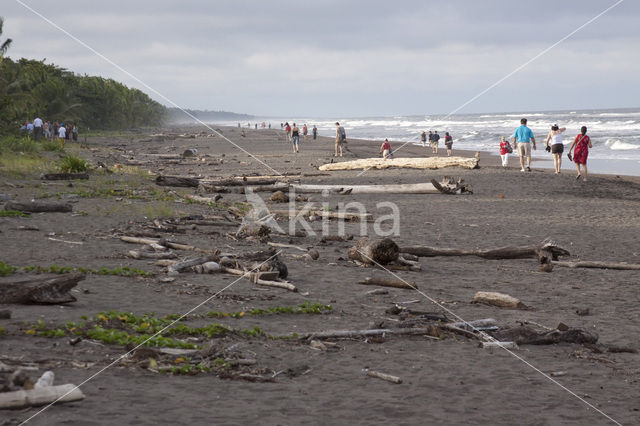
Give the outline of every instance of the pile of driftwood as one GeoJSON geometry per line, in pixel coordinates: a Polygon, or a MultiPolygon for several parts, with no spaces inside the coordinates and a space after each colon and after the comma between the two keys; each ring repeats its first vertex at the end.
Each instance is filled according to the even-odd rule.
{"type": "Polygon", "coordinates": [[[53,385],[54,375],[53,371],[47,371],[39,378],[35,381],[31,378],[25,370],[19,368],[13,371],[6,365],[0,362],[0,409],[13,409],[44,405],[49,404],[54,402],[59,403],[76,401],[84,399],[84,395],[78,387],[72,384],[57,385],[53,385]]]}
{"type": "Polygon", "coordinates": [[[160,239],[155,239],[126,236],[121,236],[120,240],[124,242],[143,245],[141,249],[128,251],[128,255],[135,259],[153,259],[156,265],[166,267],[167,275],[174,276],[186,272],[191,272],[208,274],[217,273],[226,273],[243,277],[258,285],[281,288],[294,292],[298,291],[297,287],[285,280],[288,274],[286,266],[278,257],[274,250],[270,250],[247,253],[243,255],[239,255],[227,253],[222,253],[218,250],[203,249],[192,245],[160,239]],[[189,251],[199,253],[194,257],[190,257],[180,260],[174,250],[189,251]],[[245,263],[249,260],[253,263],[245,263]]]}

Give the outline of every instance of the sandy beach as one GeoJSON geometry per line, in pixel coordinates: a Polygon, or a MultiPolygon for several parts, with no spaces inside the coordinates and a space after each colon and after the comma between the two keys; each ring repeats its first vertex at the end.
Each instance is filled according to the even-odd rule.
{"type": "MultiPolygon", "coordinates": [[[[20,201],[34,199],[72,202],[74,213],[35,213],[27,217],[0,217],[1,260],[15,266],[71,266],[96,269],[130,267],[150,272],[138,277],[90,274],[71,292],[78,301],[63,305],[0,305],[11,312],[11,319],[0,319],[0,363],[35,366],[34,377],[49,369],[55,372],[57,383],[82,384],[85,400],[52,406],[28,422],[33,425],[192,424],[550,424],[611,424],[606,415],[625,425],[640,423],[640,359],[638,343],[638,271],[555,267],[551,273],[541,272],[536,259],[490,260],[477,257],[421,257],[421,271],[388,271],[354,264],[346,254],[359,237],[362,223],[345,222],[345,230],[354,240],[322,242],[321,221],[309,223],[317,235],[297,237],[271,234],[266,240],[231,238],[238,226],[210,226],[177,220],[172,232],[153,223],[195,215],[231,218],[230,207],[245,213],[246,197],[240,193],[223,193],[214,206],[185,201],[185,195],[214,196],[201,189],[156,186],[156,174],[216,179],[238,176],[290,174],[302,183],[336,185],[418,183],[451,176],[472,186],[473,194],[329,194],[305,194],[318,207],[327,202],[333,212],[339,204],[357,200],[376,218],[390,213],[377,203],[394,202],[400,209],[399,235],[390,237],[399,245],[470,249],[536,245],[549,237],[571,254],[561,260],[640,263],[640,178],[590,174],[588,182],[576,181],[573,169],[558,175],[533,163],[531,173],[521,173],[516,155],[505,170],[498,156],[480,153],[480,169],[449,168],[436,170],[400,169],[318,172],[320,164],[378,156],[379,142],[350,139],[344,157],[334,159],[332,138],[300,139],[300,153],[294,155],[281,130],[252,130],[216,127],[232,144],[205,128],[185,128],[89,137],[85,147],[71,147],[95,166],[100,162],[116,172],[94,171],[88,181],[44,181],[35,176],[25,179],[2,176],[0,192],[20,201]],[[73,332],[66,329],[64,337],[43,337],[37,331],[64,328],[68,321],[89,323],[102,312],[154,313],[156,318],[187,313],[210,297],[182,323],[194,328],[216,323],[238,330],[260,330],[264,333],[232,332],[219,337],[170,335],[203,348],[227,366],[210,372],[178,374],[156,372],[162,365],[181,366],[189,360],[159,357],[156,365],[138,349],[124,359],[117,358],[133,347],[84,337],[72,346],[73,332]],[[500,326],[519,327],[524,321],[554,329],[559,323],[597,333],[598,345],[570,343],[523,345],[513,352],[479,347],[480,339],[454,334],[328,339],[326,344],[310,344],[308,340],[269,338],[277,335],[333,330],[357,330],[396,327],[421,315],[389,311],[396,303],[412,311],[444,316],[453,321],[495,318],[500,326]],[[140,247],[119,240],[125,234],[183,242],[200,248],[236,254],[269,249],[268,242],[315,248],[320,258],[312,261],[299,258],[300,249],[279,247],[291,281],[300,292],[259,286],[229,274],[198,274],[186,271],[169,279],[165,269],[149,259],[130,259],[128,252],[140,247]],[[278,307],[297,307],[306,303],[332,307],[314,313],[206,317],[206,312],[244,313],[278,307]],[[471,302],[477,291],[501,292],[520,299],[529,309],[509,309],[471,302]],[[367,294],[378,287],[357,284],[367,277],[392,278],[415,282],[420,291],[385,287],[386,294],[367,294]],[[401,385],[365,375],[367,368],[402,378],[401,385]],[[234,367],[231,360],[255,360],[250,366],[234,367]],[[186,149],[197,149],[195,157],[178,158],[186,149]],[[251,382],[255,376],[273,381],[251,382]]],[[[18,424],[36,414],[40,409],[0,410],[0,424],[18,424]]],[[[396,157],[431,156],[431,148],[406,145],[396,157]]],[[[269,201],[269,193],[259,192],[269,209],[287,208],[269,201]]],[[[469,157],[476,153],[458,150],[454,142],[454,155],[469,157]]],[[[176,251],[180,259],[193,258],[194,252],[176,251]]],[[[329,222],[330,235],[338,234],[338,223],[329,222]]],[[[373,234],[373,223],[365,223],[368,234],[373,234]]],[[[439,156],[447,156],[441,143],[439,156]]]]}

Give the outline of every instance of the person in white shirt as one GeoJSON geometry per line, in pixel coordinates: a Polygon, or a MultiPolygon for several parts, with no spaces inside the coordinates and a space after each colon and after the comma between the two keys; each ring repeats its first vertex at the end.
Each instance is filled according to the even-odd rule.
{"type": "Polygon", "coordinates": [[[59,139],[61,143],[63,148],[64,148],[65,144],[66,133],[66,129],[65,126],[61,125],[59,128],[58,133],[59,139]]]}
{"type": "Polygon", "coordinates": [[[546,139],[546,148],[547,152],[551,152],[554,158],[554,162],[555,174],[560,174],[561,170],[562,156],[564,148],[563,139],[562,133],[567,129],[564,127],[560,128],[557,124],[553,124],[549,133],[546,139]]]}
{"type": "Polygon", "coordinates": [[[38,117],[36,117],[33,122],[34,128],[34,134],[35,140],[38,140],[42,137],[43,133],[43,121],[38,117]]]}

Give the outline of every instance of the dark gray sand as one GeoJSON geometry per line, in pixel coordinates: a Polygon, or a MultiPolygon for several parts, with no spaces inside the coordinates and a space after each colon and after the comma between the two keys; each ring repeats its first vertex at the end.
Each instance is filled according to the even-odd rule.
{"type": "MultiPolygon", "coordinates": [[[[152,372],[132,362],[119,362],[81,386],[86,400],[51,407],[30,421],[30,425],[200,424],[608,424],[608,419],[539,373],[562,372],[553,379],[622,424],[640,423],[640,354],[612,353],[568,343],[544,346],[523,345],[516,353],[478,348],[478,341],[449,333],[440,340],[420,336],[332,340],[337,346],[323,352],[304,342],[231,336],[196,342],[222,349],[231,347],[238,357],[258,360],[253,371],[266,377],[280,371],[272,384],[218,378],[216,374],[175,375],[152,372]],[[403,384],[394,384],[364,375],[366,368],[402,377],[403,384]]],[[[296,306],[307,301],[332,305],[332,311],[321,315],[280,315],[190,320],[185,323],[191,326],[217,322],[244,329],[257,325],[268,334],[339,329],[361,329],[395,325],[400,317],[384,312],[396,302],[417,301],[406,306],[418,311],[444,313],[432,299],[464,319],[496,318],[503,325],[516,326],[526,320],[554,328],[559,322],[597,332],[601,343],[638,349],[639,271],[555,268],[552,273],[540,273],[535,259],[494,261],[471,257],[421,258],[422,272],[398,271],[397,276],[416,283],[421,292],[390,288],[387,295],[366,295],[373,287],[356,284],[367,276],[387,277],[387,272],[360,267],[346,260],[346,250],[356,241],[319,244],[319,238],[271,237],[271,241],[318,248],[320,259],[313,262],[295,259],[296,249],[285,249],[281,256],[301,293],[258,287],[243,278],[194,312],[233,312],[277,306],[296,306]],[[520,298],[530,310],[513,310],[470,303],[476,291],[498,291],[520,298]],[[588,316],[575,313],[587,309],[588,316]]],[[[55,327],[109,310],[165,315],[185,313],[237,279],[232,275],[182,273],[171,283],[161,281],[167,274],[152,261],[129,259],[126,252],[139,246],[122,243],[116,236],[146,229],[152,216],[227,213],[201,204],[161,200],[148,191],[175,191],[176,195],[196,193],[193,189],[156,187],[150,174],[93,175],[89,182],[47,182],[2,176],[0,190],[22,201],[47,194],[73,201],[75,213],[41,213],[28,218],[0,218],[0,260],[15,265],[106,267],[130,266],[156,273],[148,278],[88,275],[73,293],[79,300],[64,306],[0,305],[13,311],[11,320],[0,320],[0,360],[8,364],[37,363],[40,371],[55,370],[56,383],[81,383],[127,351],[123,347],[84,340],[72,347],[66,338],[35,337],[25,333],[38,318],[55,327]],[[99,183],[117,193],[96,198],[82,195],[99,183]],[[39,231],[17,230],[20,225],[35,225],[39,231]]],[[[400,235],[392,237],[399,245],[474,248],[537,244],[549,236],[572,253],[569,259],[640,263],[640,184],[636,178],[592,175],[587,183],[575,180],[573,171],[558,176],[533,164],[533,172],[521,173],[514,156],[509,169],[500,168],[498,157],[481,154],[480,169],[409,170],[401,169],[331,172],[329,176],[302,177],[303,183],[354,184],[416,183],[446,176],[460,177],[473,186],[473,195],[315,195],[316,204],[361,201],[375,217],[390,213],[375,204],[389,200],[401,207],[400,235]]],[[[91,137],[81,155],[108,165],[132,163],[155,173],[222,177],[275,173],[218,136],[191,139],[153,138],[141,133],[123,137],[91,137]],[[147,154],[177,154],[188,148],[197,148],[200,158],[174,161],[147,154]]],[[[244,138],[236,128],[223,128],[224,135],[280,173],[318,173],[315,167],[332,160],[333,142],[326,138],[301,140],[300,154],[294,154],[279,130],[247,131],[244,138]]],[[[224,234],[236,229],[198,226],[181,234],[162,236],[201,247],[235,253],[268,248],[264,242],[231,239],[224,234]]],[[[350,140],[344,160],[376,156],[380,143],[350,140]]],[[[0,425],[24,421],[38,410],[0,411],[0,425]]],[[[407,146],[398,156],[431,156],[429,148],[407,146]]],[[[222,194],[224,203],[246,202],[242,194],[222,194]]],[[[360,223],[346,223],[346,233],[359,234],[360,223]]],[[[337,223],[330,223],[331,234],[338,233],[337,223]]],[[[311,224],[319,232],[321,222],[311,224]]],[[[453,154],[474,155],[456,150],[453,154]]]]}

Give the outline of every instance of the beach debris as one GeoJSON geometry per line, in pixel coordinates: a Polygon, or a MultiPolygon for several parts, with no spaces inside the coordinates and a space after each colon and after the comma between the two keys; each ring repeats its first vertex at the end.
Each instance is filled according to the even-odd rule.
{"type": "Polygon", "coordinates": [[[81,273],[68,273],[57,275],[47,275],[7,277],[0,278],[0,304],[63,304],[77,301],[77,299],[68,292],[86,277],[81,273]]]}
{"type": "Polygon", "coordinates": [[[12,200],[5,202],[4,209],[7,210],[14,210],[31,213],[50,212],[72,212],[73,208],[71,204],[68,203],[44,201],[33,201],[25,202],[11,201],[12,200]]]}
{"type": "Polygon", "coordinates": [[[295,338],[305,340],[319,340],[339,338],[349,338],[394,335],[425,335],[439,337],[440,333],[440,329],[435,325],[431,325],[427,327],[411,328],[388,328],[376,329],[354,330],[336,330],[309,332],[299,332],[287,334],[279,337],[286,338],[295,338]]]}
{"type": "Polygon", "coordinates": [[[519,349],[519,347],[515,342],[507,341],[483,341],[485,342],[480,342],[479,347],[485,348],[503,348],[511,350],[515,350],[519,349]]]}
{"type": "Polygon", "coordinates": [[[388,290],[384,289],[376,289],[365,292],[368,295],[386,295],[390,292],[388,290]]]}
{"type": "Polygon", "coordinates": [[[156,177],[155,183],[160,186],[185,187],[198,187],[200,183],[199,179],[195,178],[188,177],[172,176],[166,176],[160,175],[156,177]]]}
{"type": "Polygon", "coordinates": [[[611,262],[589,261],[570,262],[566,261],[553,261],[552,264],[554,266],[558,266],[572,268],[589,268],[602,269],[625,270],[640,270],[640,264],[632,264],[624,262],[611,262]]]}
{"type": "Polygon", "coordinates": [[[506,308],[521,309],[525,309],[528,307],[518,299],[509,295],[497,292],[488,292],[480,291],[475,294],[473,298],[472,303],[479,303],[501,307],[506,308]]]}
{"type": "Polygon", "coordinates": [[[403,380],[399,377],[384,373],[372,370],[365,369],[366,373],[367,376],[381,379],[390,382],[397,384],[401,384],[403,380]]]}
{"type": "Polygon", "coordinates": [[[348,250],[348,255],[349,259],[358,261],[368,265],[385,265],[398,259],[400,250],[397,244],[389,238],[378,239],[374,239],[363,237],[356,244],[356,245],[348,250]]]}
{"type": "Polygon", "coordinates": [[[373,221],[373,215],[370,213],[361,213],[335,212],[314,208],[306,207],[299,210],[270,210],[271,213],[278,216],[288,218],[299,216],[305,217],[316,216],[321,218],[324,217],[331,219],[335,219],[360,222],[373,221]]]}
{"type": "Polygon", "coordinates": [[[412,282],[405,281],[394,279],[390,279],[371,277],[367,277],[363,280],[358,282],[358,284],[368,285],[372,285],[386,287],[390,287],[406,289],[416,289],[418,288],[416,284],[412,282]]]}
{"type": "Polygon", "coordinates": [[[41,180],[89,180],[89,174],[85,172],[82,173],[51,173],[41,174],[40,177],[41,180]]]}
{"type": "Polygon", "coordinates": [[[210,256],[204,256],[191,259],[175,263],[169,266],[168,267],[167,271],[169,275],[175,275],[186,269],[212,261],[217,260],[217,256],[213,256],[209,255],[210,256]]]}
{"type": "Polygon", "coordinates": [[[177,254],[172,251],[159,252],[151,251],[135,250],[131,250],[127,253],[131,258],[136,259],[174,259],[178,257],[177,254]]]}
{"type": "Polygon", "coordinates": [[[11,311],[7,309],[2,309],[4,310],[0,310],[0,319],[11,319],[12,312],[11,311]]]}
{"type": "Polygon", "coordinates": [[[323,171],[349,170],[372,169],[384,169],[393,167],[400,168],[431,169],[438,169],[448,167],[458,167],[470,169],[474,169],[479,167],[479,158],[451,157],[419,157],[417,158],[395,158],[391,159],[377,158],[371,158],[340,162],[321,165],[318,170],[323,171]]]}
{"type": "Polygon", "coordinates": [[[560,256],[569,256],[570,253],[565,249],[557,245],[554,241],[547,239],[537,245],[525,246],[510,246],[491,249],[467,249],[441,248],[422,246],[406,246],[400,248],[400,253],[407,253],[422,257],[449,256],[475,256],[491,260],[512,259],[537,258],[540,264],[545,264],[553,262],[557,265],[557,261],[560,256]]]}
{"type": "Polygon", "coordinates": [[[369,194],[439,194],[443,193],[448,194],[460,194],[470,192],[470,188],[461,180],[455,181],[445,176],[442,182],[438,182],[434,179],[427,183],[403,184],[367,185],[334,185],[312,184],[288,183],[278,183],[271,185],[253,187],[249,187],[255,192],[265,192],[293,190],[297,193],[323,193],[326,191],[340,195],[369,194]]]}
{"type": "Polygon", "coordinates": [[[529,326],[520,326],[516,327],[503,329],[496,331],[490,331],[489,334],[498,340],[503,341],[512,341],[520,345],[526,344],[539,345],[543,345],[554,344],[564,342],[568,343],[589,344],[594,344],[598,341],[598,336],[595,332],[578,328],[568,328],[564,330],[539,331],[529,326]]]}
{"type": "Polygon", "coordinates": [[[195,148],[190,148],[183,151],[182,156],[184,158],[193,157],[197,156],[197,149],[195,148]]]}
{"type": "Polygon", "coordinates": [[[53,386],[54,374],[52,371],[45,371],[42,375],[36,382],[26,373],[25,369],[19,368],[11,374],[9,380],[0,391],[0,409],[12,409],[46,405],[54,402],[57,403],[70,402],[84,399],[84,395],[76,385],[70,384],[53,386]]]}
{"type": "Polygon", "coordinates": [[[282,191],[278,190],[278,191],[272,193],[272,194],[269,199],[273,202],[282,203],[287,203],[289,202],[289,198],[287,194],[286,194],[282,191]]]}

